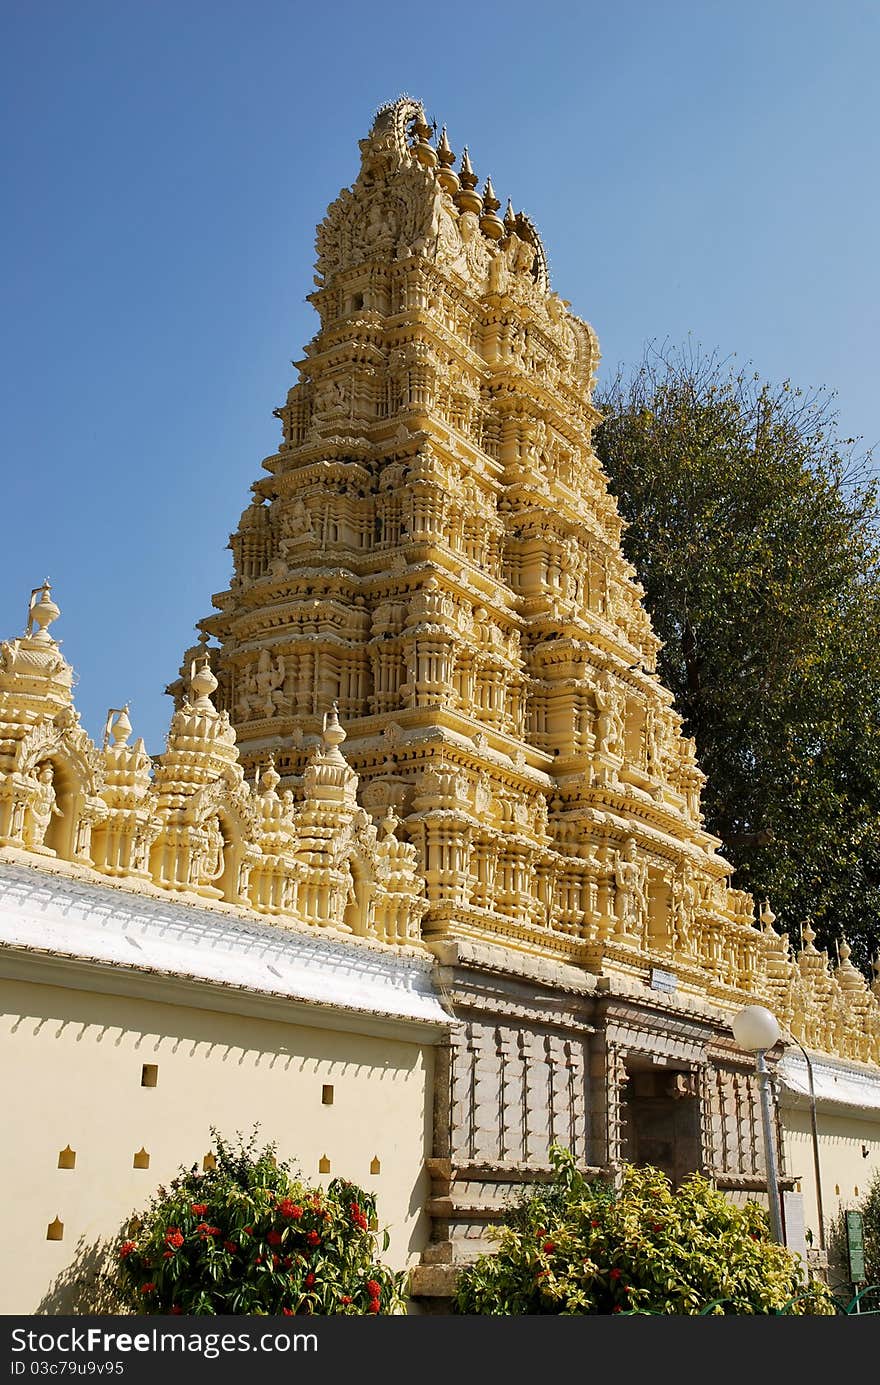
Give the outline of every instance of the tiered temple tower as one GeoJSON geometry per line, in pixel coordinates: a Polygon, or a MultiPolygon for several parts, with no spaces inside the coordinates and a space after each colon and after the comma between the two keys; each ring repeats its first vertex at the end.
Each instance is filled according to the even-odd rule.
{"type": "Polygon", "coordinates": [[[550,287],[544,250],[532,222],[509,205],[503,221],[490,179],[480,196],[466,149],[457,173],[445,131],[435,149],[421,105],[405,99],[381,111],[362,149],[361,175],[338,197],[318,231],[314,304],[322,321],[279,416],[284,436],[231,540],[236,573],[201,628],[218,640],[219,701],[236,726],[243,764],[254,770],[271,750],[285,782],[296,791],[326,710],[337,701],[365,806],[377,816],[393,806],[420,850],[430,905],[427,938],[479,938],[598,969],[610,958],[637,975],[676,954],[681,980],[718,991],[751,989],[759,951],[750,898],[726,885],[730,869],[702,824],[695,750],[654,671],[658,643],[641,602],[643,591],[620,549],[621,521],[590,442],[599,417],[590,400],[599,347],[594,333],[550,287]]]}
{"type": "MultiPolygon", "coordinates": [[[[620,548],[622,524],[590,440],[600,417],[590,401],[599,354],[595,333],[550,286],[546,255],[533,222],[478,181],[465,148],[458,166],[444,130],[435,144],[421,104],[404,97],[379,111],[361,150],[361,170],[318,227],[314,304],[321,322],[278,417],[284,434],[231,538],[235,576],[202,623],[202,642],[213,636],[219,703],[236,728],[242,765],[254,773],[271,753],[286,790],[303,799],[325,712],[337,702],[364,808],[415,847],[428,902],[420,934],[439,962],[438,978],[459,1023],[441,1056],[435,1094],[433,1240],[415,1287],[427,1295],[449,1289],[448,1266],[476,1250],[510,1187],[543,1173],[553,1141],[569,1145],[588,1166],[612,1168],[624,1157],[663,1165],[674,1177],[699,1166],[727,1187],[757,1191],[765,1180],[757,1096],[748,1060],[733,1045],[726,1019],[741,1003],[765,995],[797,1034],[832,1006],[804,957],[794,964],[766,909],[757,928],[751,897],[730,887],[730,867],[703,826],[695,748],[654,669],[659,643],[642,604],[643,590],[620,548]]],[[[833,1042],[859,1062],[878,1061],[877,1003],[862,985],[833,1042]]],[[[168,689],[183,702],[186,677],[168,689]]]]}

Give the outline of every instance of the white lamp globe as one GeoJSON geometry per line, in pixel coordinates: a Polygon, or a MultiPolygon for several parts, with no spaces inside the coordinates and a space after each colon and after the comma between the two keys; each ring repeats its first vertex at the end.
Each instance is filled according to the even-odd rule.
{"type": "Polygon", "coordinates": [[[745,1007],[731,1019],[731,1027],[737,1043],[744,1050],[755,1053],[772,1048],[780,1036],[780,1030],[776,1018],[766,1007],[758,1005],[750,1005],[745,1007]]]}

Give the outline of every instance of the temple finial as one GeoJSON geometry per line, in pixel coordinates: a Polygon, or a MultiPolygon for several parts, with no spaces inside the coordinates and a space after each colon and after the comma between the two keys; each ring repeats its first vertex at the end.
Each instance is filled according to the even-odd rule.
{"type": "Polygon", "coordinates": [[[471,212],[479,216],[483,208],[482,199],[476,190],[478,179],[472,167],[467,146],[463,147],[459,171],[460,189],[455,198],[456,204],[461,212],[471,212]]]}
{"type": "Polygon", "coordinates": [[[198,667],[193,659],[190,680],[190,690],[197,695],[193,705],[196,709],[215,711],[209,696],[217,689],[218,682],[210,666],[209,652],[206,648],[199,657],[202,661],[198,667]]]}
{"type": "Polygon", "coordinates": [[[481,230],[491,239],[496,240],[502,239],[504,235],[504,224],[496,214],[501,205],[496,196],[490,175],[485,182],[482,198],[484,211],[480,219],[481,230]]]}
{"type": "Polygon", "coordinates": [[[42,643],[49,643],[52,639],[48,632],[48,627],[60,614],[60,609],[51,597],[51,586],[48,576],[42,584],[31,591],[26,629],[26,635],[42,643]],[[35,624],[38,628],[33,634],[35,624]]]}

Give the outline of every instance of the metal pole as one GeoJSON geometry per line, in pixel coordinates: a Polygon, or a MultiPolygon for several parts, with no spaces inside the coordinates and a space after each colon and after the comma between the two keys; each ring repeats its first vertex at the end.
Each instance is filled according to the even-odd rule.
{"type": "Polygon", "coordinates": [[[809,1092],[811,1125],[818,1223],[819,1248],[824,1251],[826,1247],[825,1242],[825,1231],[823,1197],[821,1174],[817,1115],[812,1063],[806,1051],[799,1042],[795,1041],[807,1064],[809,1092]]]}
{"type": "Polygon", "coordinates": [[[769,1075],[765,1060],[765,1050],[761,1050],[756,1053],[756,1067],[759,1085],[764,1139],[771,1235],[778,1244],[784,1244],[775,1142],[771,1113],[769,1087],[769,1075]]]}

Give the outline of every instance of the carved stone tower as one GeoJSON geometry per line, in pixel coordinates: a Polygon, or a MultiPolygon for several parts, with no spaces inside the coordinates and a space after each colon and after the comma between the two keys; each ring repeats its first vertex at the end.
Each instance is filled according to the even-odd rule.
{"type": "Polygon", "coordinates": [[[201,628],[218,639],[219,702],[235,723],[243,765],[255,769],[271,750],[284,781],[295,787],[325,712],[335,700],[348,731],[347,756],[360,777],[362,802],[376,815],[393,805],[420,849],[430,905],[424,936],[486,939],[597,968],[604,955],[643,971],[647,951],[662,959],[677,945],[702,985],[748,983],[758,953],[749,898],[724,886],[729,869],[701,825],[695,751],[653,670],[658,643],[640,601],[642,590],[620,550],[621,522],[589,440],[599,418],[590,401],[598,350],[595,335],[550,288],[544,251],[531,220],[509,207],[502,222],[490,179],[480,196],[466,150],[457,174],[445,132],[435,149],[421,105],[403,99],[380,112],[362,148],[361,175],[338,197],[318,231],[315,306],[322,321],[279,416],[285,434],[231,540],[236,575],[201,628]]]}
{"type": "Polygon", "coordinates": [[[504,217],[489,178],[480,193],[466,148],[457,170],[445,130],[435,145],[421,104],[403,98],[377,114],[354,185],[342,191],[318,229],[314,304],[321,322],[278,417],[284,434],[231,538],[235,575],[200,628],[216,640],[217,702],[234,723],[243,766],[254,773],[272,753],[285,787],[300,795],[325,712],[337,701],[363,806],[378,820],[400,817],[400,833],[416,846],[429,902],[421,930],[461,1024],[440,1065],[435,1107],[434,1264],[471,1252],[509,1186],[545,1167],[550,1142],[566,1143],[586,1165],[610,1167],[627,1154],[665,1163],[674,1175],[699,1165],[738,1187],[760,1186],[762,1156],[752,1079],[727,1035],[724,1014],[761,990],[769,957],[788,976],[775,936],[755,929],[752,899],[728,886],[730,868],[702,824],[696,751],[654,670],[658,643],[641,602],[643,591],[620,549],[621,521],[590,442],[599,417],[590,400],[599,351],[595,334],[550,287],[545,251],[531,219],[508,204],[504,217]]]}

